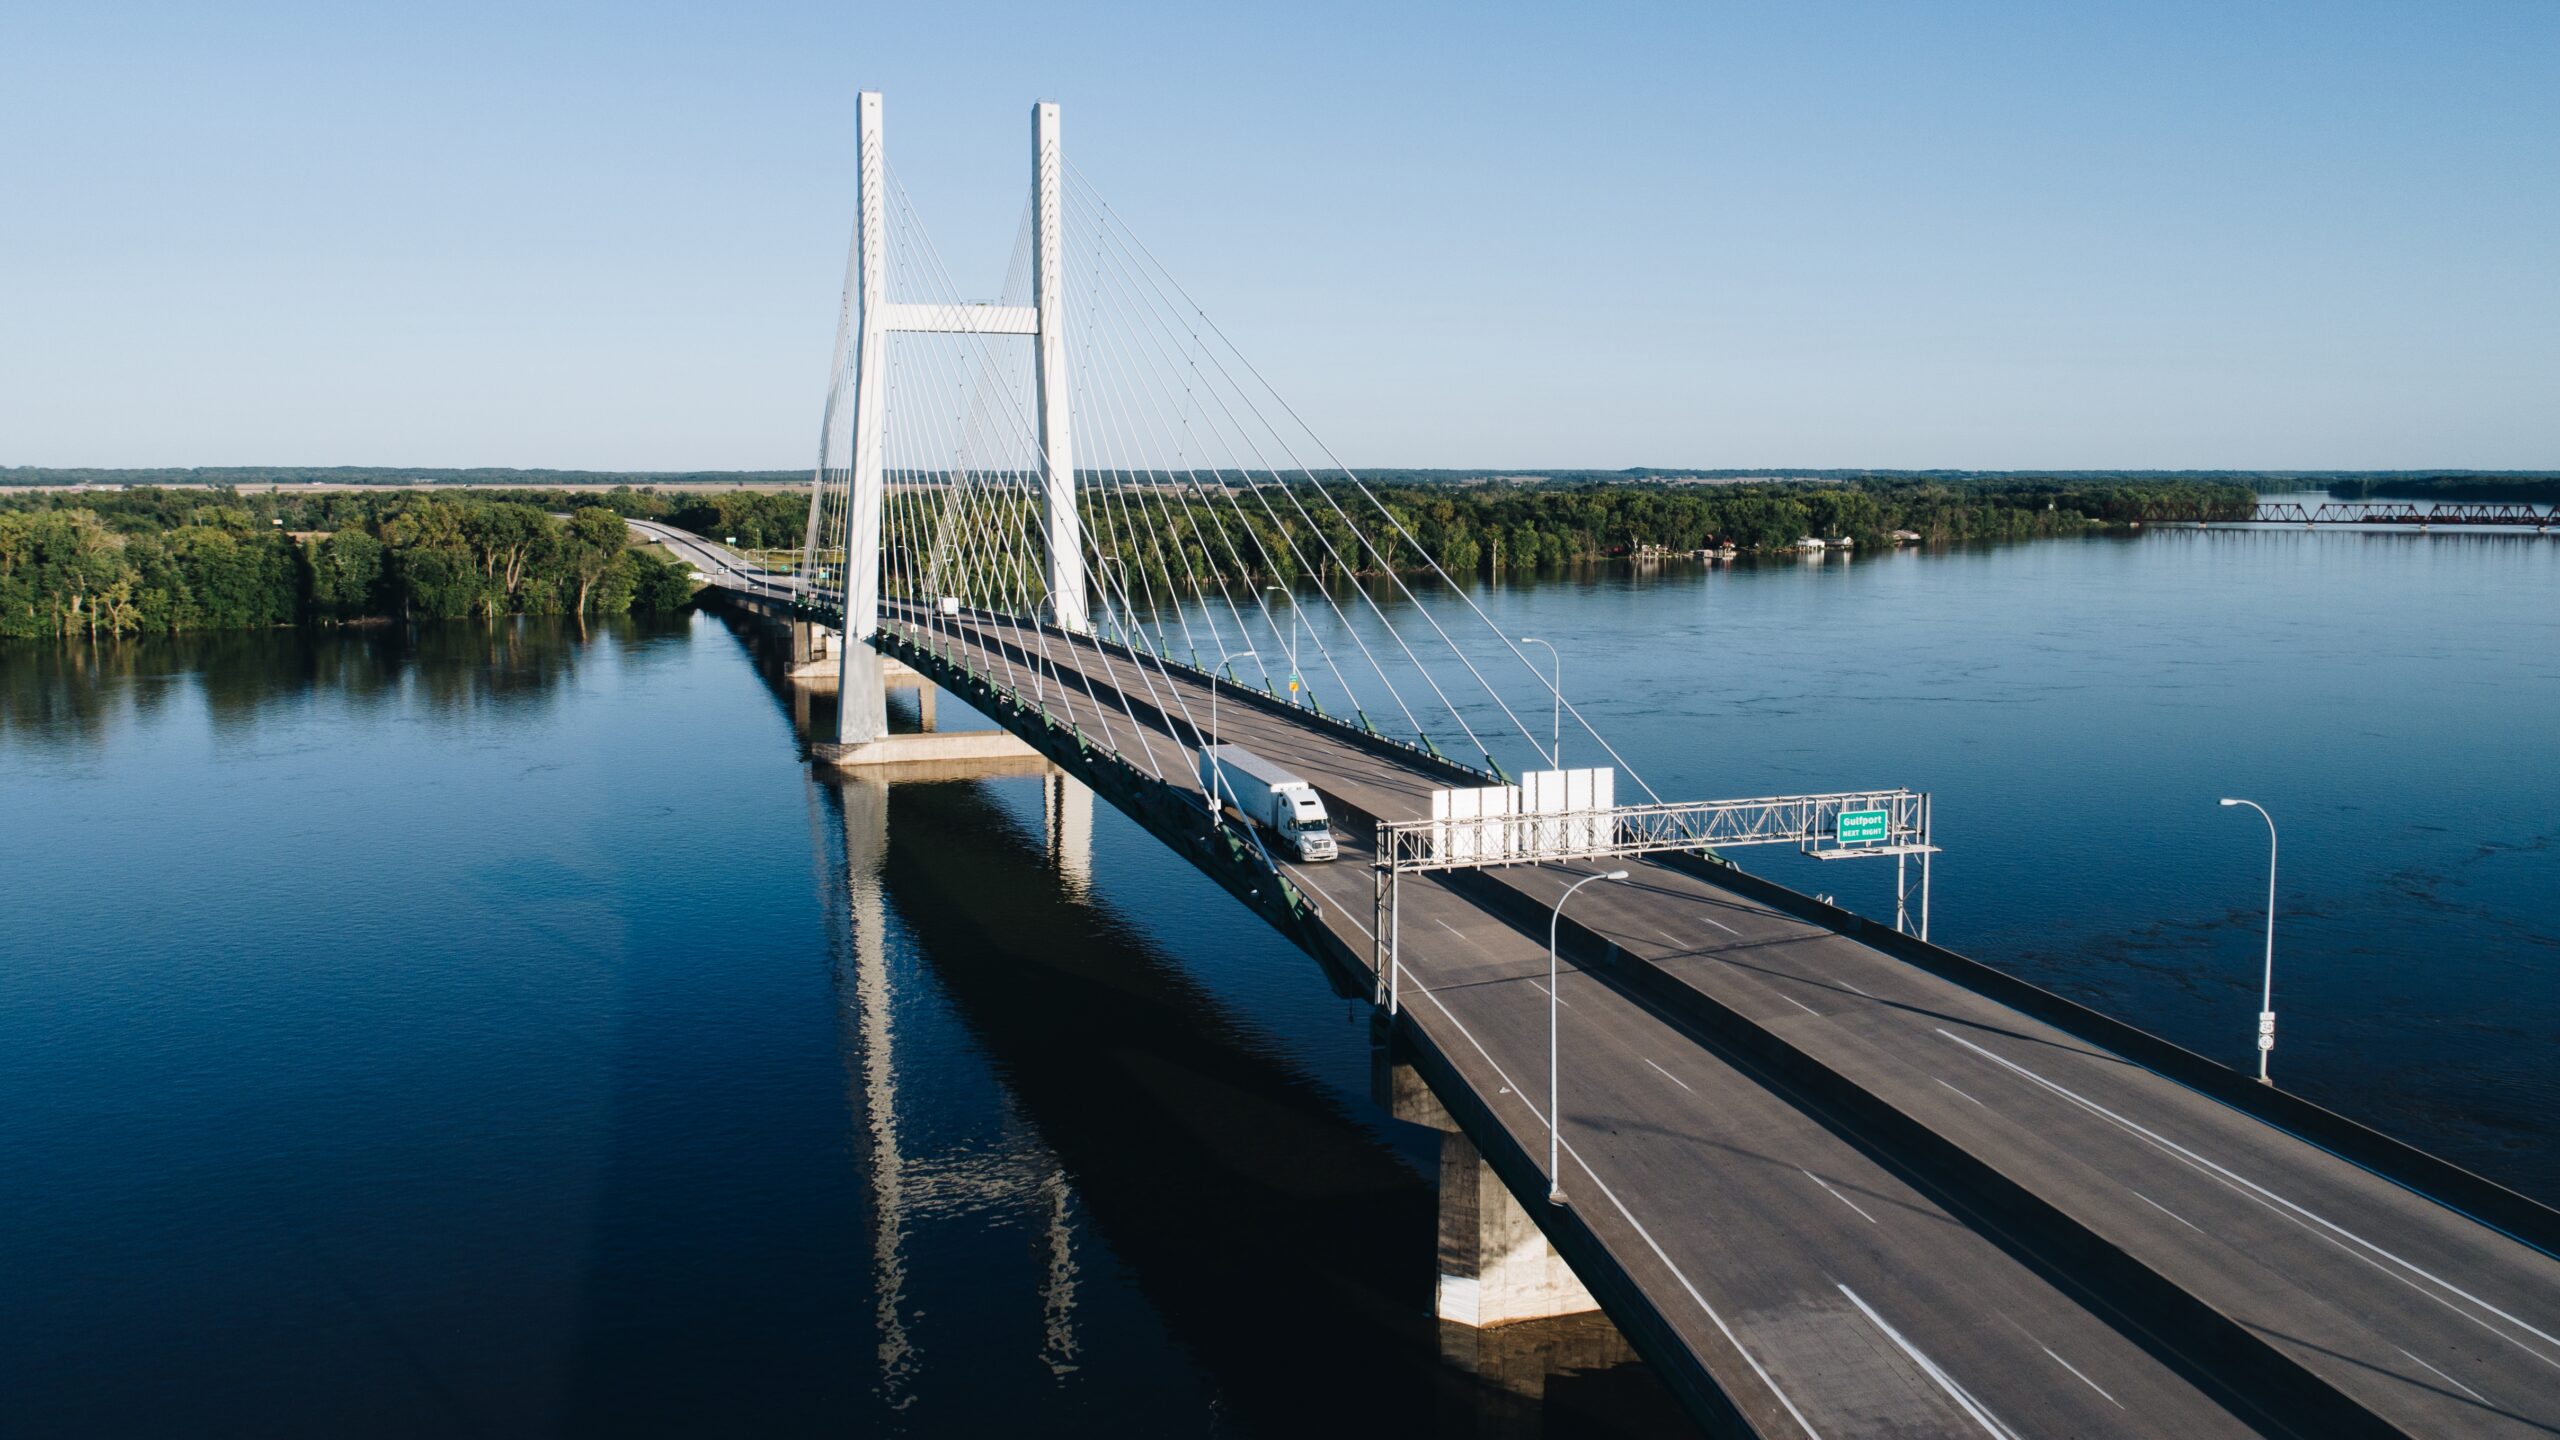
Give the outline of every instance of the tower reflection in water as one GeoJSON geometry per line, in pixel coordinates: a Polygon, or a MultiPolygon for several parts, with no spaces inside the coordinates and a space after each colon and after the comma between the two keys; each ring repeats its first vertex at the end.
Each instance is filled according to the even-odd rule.
{"type": "Polygon", "coordinates": [[[1114,814],[1113,857],[1149,872],[1097,890],[1093,793],[1037,760],[998,763],[999,774],[820,775],[811,780],[812,852],[829,876],[855,1149],[868,1179],[875,1383],[881,1405],[918,1431],[993,1427],[998,1414],[1035,1433],[1153,1421],[1255,1432],[1376,1423],[1462,1434],[1665,1433],[1687,1423],[1611,1326],[1597,1314],[1476,1331],[1433,1319],[1436,1138],[1346,1096],[1365,1076],[1311,1074],[1311,1068],[1368,1069],[1366,1029],[1293,1054],[1222,993],[1236,978],[1168,950],[1148,924],[1178,922],[1341,1024],[1316,968],[1114,814]]]}

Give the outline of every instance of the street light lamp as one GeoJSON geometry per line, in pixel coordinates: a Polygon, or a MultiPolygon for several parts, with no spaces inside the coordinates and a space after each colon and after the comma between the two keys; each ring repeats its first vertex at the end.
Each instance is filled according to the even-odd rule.
{"type": "MultiPolygon", "coordinates": [[[[1221,665],[1210,673],[1209,682],[1211,719],[1210,734],[1210,750],[1216,749],[1218,744],[1217,695],[1217,682],[1219,674],[1229,669],[1236,660],[1247,658],[1260,659],[1255,651],[1248,650],[1221,657],[1221,665]]],[[[1209,763],[1211,777],[1207,797],[1213,834],[1222,816],[1217,797],[1219,788],[1223,786],[1223,770],[1211,756],[1203,755],[1209,763]]]]}
{"type": "Polygon", "coordinates": [[[1550,760],[1551,768],[1562,770],[1561,759],[1561,655],[1552,643],[1538,637],[1522,636],[1519,641],[1523,644],[1538,644],[1550,650],[1554,671],[1551,689],[1554,699],[1554,710],[1550,760]]]}
{"type": "Polygon", "coordinates": [[[1563,907],[1577,889],[1596,880],[1623,881],[1629,878],[1628,870],[1619,870],[1586,876],[1570,885],[1556,903],[1551,917],[1549,994],[1550,1026],[1549,1067],[1550,1091],[1548,1111],[1550,1138],[1548,1171],[1550,1182],[1548,1202],[1557,1206],[1566,1203],[1560,1184],[1559,1154],[1560,1144],[1557,989],[1558,968],[1557,945],[1563,907]]]}
{"type": "Polygon", "coordinates": [[[2268,1071],[2270,1053],[2274,1047],[2275,1014],[2272,1010],[2272,969],[2276,891],[2277,835],[2275,823],[2264,807],[2252,801],[2225,797],[2218,802],[2224,807],[2245,805],[2259,813],[2269,829],[2270,847],[2264,977],[2257,1044],[2260,1053],[2259,1078],[2262,1084],[2272,1084],[2268,1071]]]}

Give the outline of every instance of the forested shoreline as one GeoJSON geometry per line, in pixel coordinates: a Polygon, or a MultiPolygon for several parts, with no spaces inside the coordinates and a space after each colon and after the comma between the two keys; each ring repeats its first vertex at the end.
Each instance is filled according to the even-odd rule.
{"type": "Polygon", "coordinates": [[[2211,483],[2104,484],[2044,481],[1958,483],[1872,479],[1851,483],[1685,486],[1607,484],[1586,486],[1379,487],[1379,499],[1400,515],[1418,543],[1450,574],[1556,567],[1655,550],[1678,552],[1729,547],[1747,553],[1792,549],[1801,539],[1850,540],[1859,548],[1888,548],[1899,531],[1927,544],[2043,538],[2132,525],[2166,513],[2246,518],[2255,493],[2243,485],[2211,483]]]}
{"type": "MultiPolygon", "coordinates": [[[[1170,535],[1183,537],[1195,565],[1222,571],[1240,566],[1263,580],[1299,577],[1289,553],[1338,557],[1351,572],[1444,570],[1455,576],[1586,564],[1648,551],[1782,551],[1807,537],[1884,549],[1900,532],[1921,542],[2018,541],[2134,526],[2146,520],[2246,520],[2256,494],[2244,484],[2086,484],[2046,481],[2013,483],[1861,482],[1850,484],[1573,484],[1372,484],[1370,492],[1395,515],[1395,525],[1375,529],[1375,514],[1348,484],[1235,484],[1229,487],[1154,482],[1130,489],[1084,489],[1085,528],[1120,565],[1151,566],[1170,535]],[[1363,546],[1335,505],[1377,531],[1377,552],[1363,546]]],[[[750,548],[797,548],[810,502],[795,492],[661,492],[614,488],[584,501],[750,548]]],[[[1027,502],[1022,485],[997,482],[987,494],[1027,502]]],[[[974,531],[1007,533],[1028,516],[974,531]]]]}
{"type": "MultiPolygon", "coordinates": [[[[0,637],[91,635],[534,614],[603,614],[680,608],[692,591],[685,568],[630,545],[623,517],[654,519],[748,549],[798,548],[808,516],[806,494],[792,491],[671,491],[618,486],[610,489],[230,491],[226,490],[0,491],[0,637]]],[[[1876,550],[1906,536],[1927,544],[2021,540],[2130,526],[2159,515],[2246,516],[2255,494],[2244,484],[1869,481],[1710,486],[1377,484],[1371,489],[1397,522],[1381,528],[1364,500],[1341,486],[1150,486],[1140,491],[1087,489],[1085,522],[1107,561],[1182,594],[1177,574],[1291,581],[1438,568],[1458,577],[1557,569],[1636,554],[1730,548],[1742,553],[1788,550],[1806,536],[1876,550]],[[1357,536],[1334,504],[1364,521],[1357,536]]],[[[1019,490],[997,487],[1006,508],[1027,505],[1019,490]]],[[[986,531],[1023,530],[1028,509],[986,531]]]]}
{"type": "Polygon", "coordinates": [[[334,493],[292,496],[141,489],[107,494],[0,494],[0,638],[122,635],[391,620],[486,618],[515,614],[602,615],[681,608],[693,587],[685,567],[633,546],[619,512],[589,504],[563,519],[536,503],[475,495],[334,493]]]}

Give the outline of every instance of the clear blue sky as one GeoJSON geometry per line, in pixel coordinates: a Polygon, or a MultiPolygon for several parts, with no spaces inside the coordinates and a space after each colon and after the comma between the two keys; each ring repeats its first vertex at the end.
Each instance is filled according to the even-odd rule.
{"type": "Polygon", "coordinates": [[[807,465],[850,218],[853,92],[885,90],[892,160],[957,274],[998,284],[1024,193],[1029,103],[1062,101],[1070,153],[1316,427],[1353,463],[1467,466],[2560,467],[2560,3],[2491,4],[1262,5],[738,4],[137,5],[94,0],[0,11],[0,464],[481,464],[668,469],[807,465]]]}

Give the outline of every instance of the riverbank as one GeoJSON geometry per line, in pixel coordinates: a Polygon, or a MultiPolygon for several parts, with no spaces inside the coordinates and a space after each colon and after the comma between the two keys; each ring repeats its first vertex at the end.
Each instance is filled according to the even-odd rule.
{"type": "Polygon", "coordinates": [[[0,497],[0,638],[120,635],[532,614],[606,615],[680,609],[692,595],[686,567],[633,544],[619,513],[593,506],[562,517],[525,503],[468,496],[367,497],[341,506],[315,499],[290,507],[269,498],[225,494],[217,504],[183,492],[145,490],[101,497],[0,497]]]}

